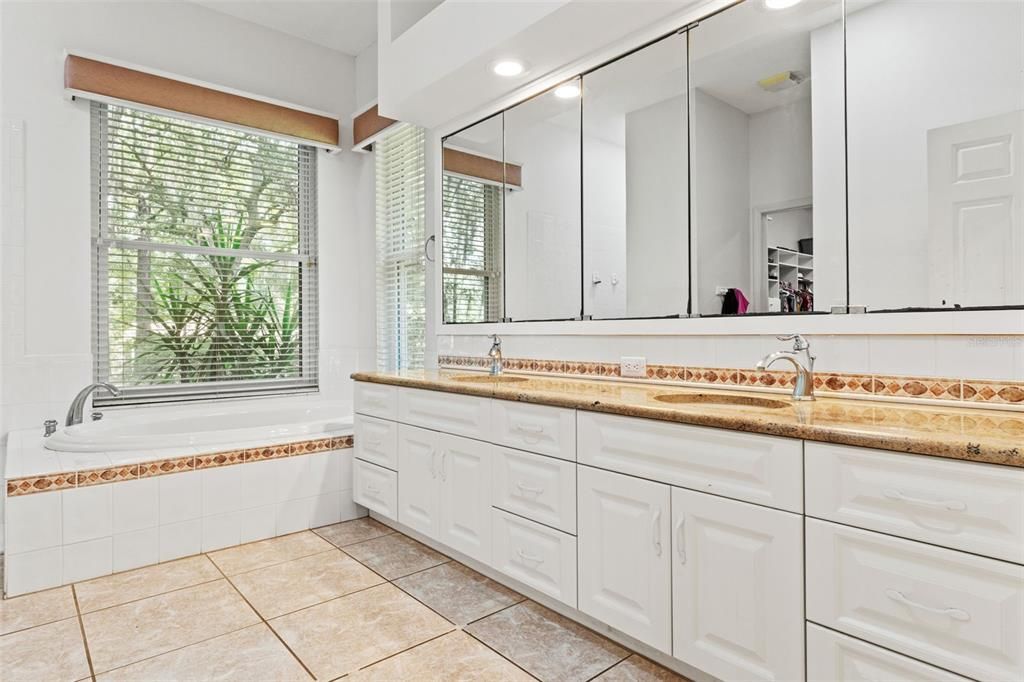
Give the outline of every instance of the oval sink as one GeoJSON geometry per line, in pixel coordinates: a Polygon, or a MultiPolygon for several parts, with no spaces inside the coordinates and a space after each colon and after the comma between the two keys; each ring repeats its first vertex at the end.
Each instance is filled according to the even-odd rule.
{"type": "Polygon", "coordinates": [[[511,375],[499,375],[495,376],[489,375],[465,375],[461,376],[452,377],[453,381],[475,383],[515,383],[527,381],[528,377],[515,376],[511,375]]]}
{"type": "Polygon", "coordinates": [[[655,396],[654,399],[662,402],[674,404],[704,404],[717,406],[750,407],[773,409],[781,409],[789,406],[788,402],[773,399],[750,396],[722,395],[699,393],[691,394],[664,394],[655,396]]]}

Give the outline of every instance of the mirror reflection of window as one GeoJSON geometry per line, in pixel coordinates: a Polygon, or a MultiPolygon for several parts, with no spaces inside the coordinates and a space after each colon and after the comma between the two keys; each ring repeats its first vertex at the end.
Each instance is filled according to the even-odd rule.
{"type": "Polygon", "coordinates": [[[851,0],[847,2],[847,76],[848,80],[850,303],[867,305],[869,310],[1024,305],[1024,47],[1024,3],[1017,0],[851,0]]]}
{"type": "Polygon", "coordinates": [[[700,314],[827,312],[831,305],[845,304],[845,234],[842,55],[842,6],[840,0],[807,0],[779,10],[767,3],[750,0],[700,22],[690,33],[690,88],[693,248],[694,309],[700,314]]]}
{"type": "Polygon", "coordinates": [[[686,37],[685,32],[663,39],[584,76],[583,156],[584,228],[584,290],[585,312],[595,318],[660,317],[686,314],[689,294],[689,262],[686,37]]]}

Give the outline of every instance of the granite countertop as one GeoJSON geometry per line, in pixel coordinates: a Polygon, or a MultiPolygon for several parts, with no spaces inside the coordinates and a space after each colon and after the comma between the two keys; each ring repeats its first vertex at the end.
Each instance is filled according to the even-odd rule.
{"type": "Polygon", "coordinates": [[[563,407],[831,443],[843,444],[1024,468],[1024,413],[974,408],[914,405],[890,402],[822,397],[810,402],[793,402],[788,394],[696,388],[507,373],[497,378],[466,371],[422,370],[391,373],[353,373],[354,380],[563,407]],[[669,403],[655,398],[669,394],[677,396],[737,396],[743,405],[722,405],[697,397],[677,398],[687,402],[669,403]]]}

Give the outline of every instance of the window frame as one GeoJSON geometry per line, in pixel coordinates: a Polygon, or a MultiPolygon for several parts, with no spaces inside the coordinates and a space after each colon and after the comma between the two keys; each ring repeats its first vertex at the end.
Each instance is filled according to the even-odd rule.
{"type": "Polygon", "coordinates": [[[501,321],[503,314],[502,270],[503,266],[503,233],[505,189],[502,185],[479,178],[452,172],[444,171],[442,175],[441,201],[442,211],[441,220],[443,233],[452,231],[452,225],[445,213],[445,206],[455,205],[448,193],[455,194],[462,185],[456,188],[453,183],[466,183],[481,187],[483,209],[481,213],[482,230],[479,255],[483,268],[463,267],[447,264],[447,251],[442,245],[442,316],[445,324],[469,324],[501,321]],[[482,280],[483,306],[482,319],[466,320],[455,319],[457,310],[453,309],[450,317],[449,312],[445,275],[474,277],[482,280]],[[454,186],[449,189],[449,182],[454,186]]]}

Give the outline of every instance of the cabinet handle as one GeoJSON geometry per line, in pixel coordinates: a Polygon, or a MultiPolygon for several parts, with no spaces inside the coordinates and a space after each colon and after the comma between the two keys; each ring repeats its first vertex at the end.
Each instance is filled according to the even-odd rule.
{"type": "Polygon", "coordinates": [[[446,450],[441,453],[441,480],[446,482],[447,478],[447,474],[446,463],[448,451],[446,450]]]}
{"type": "Polygon", "coordinates": [[[512,427],[514,431],[521,433],[527,442],[535,443],[539,440],[539,436],[545,433],[544,427],[539,425],[532,425],[517,423],[512,427]]]}
{"type": "Polygon", "coordinates": [[[660,528],[661,510],[660,509],[656,509],[652,517],[652,527],[653,543],[656,555],[660,557],[662,554],[662,546],[660,534],[660,528]]]}
{"type": "Polygon", "coordinates": [[[378,438],[365,438],[364,440],[370,445],[374,446],[378,446],[382,444],[382,440],[378,438]]]}
{"type": "Polygon", "coordinates": [[[539,557],[528,554],[526,551],[520,548],[521,549],[517,549],[517,554],[521,560],[529,562],[538,565],[542,564],[544,560],[543,557],[539,557]]]}
{"type": "Polygon", "coordinates": [[[365,491],[371,494],[380,494],[380,489],[375,486],[367,483],[364,487],[365,491]]]}
{"type": "Polygon", "coordinates": [[[675,529],[677,554],[681,565],[685,565],[687,562],[687,555],[685,543],[685,522],[686,518],[684,514],[680,519],[675,529]]]}
{"type": "Polygon", "coordinates": [[[952,511],[964,511],[968,508],[965,502],[957,500],[931,500],[910,496],[897,489],[884,489],[883,496],[889,499],[924,506],[936,508],[941,508],[952,511]]]}
{"type": "Polygon", "coordinates": [[[911,608],[939,615],[944,615],[954,620],[965,622],[969,621],[971,617],[969,613],[962,609],[950,607],[940,608],[928,606],[912,600],[899,591],[894,589],[885,589],[885,595],[892,600],[911,608]]]}
{"type": "Polygon", "coordinates": [[[522,493],[526,493],[538,496],[544,492],[544,488],[531,487],[521,482],[517,482],[516,486],[522,493]]]}
{"type": "Polygon", "coordinates": [[[431,477],[435,479],[437,478],[436,455],[437,454],[435,449],[431,448],[429,453],[430,463],[430,469],[431,477]]]}

